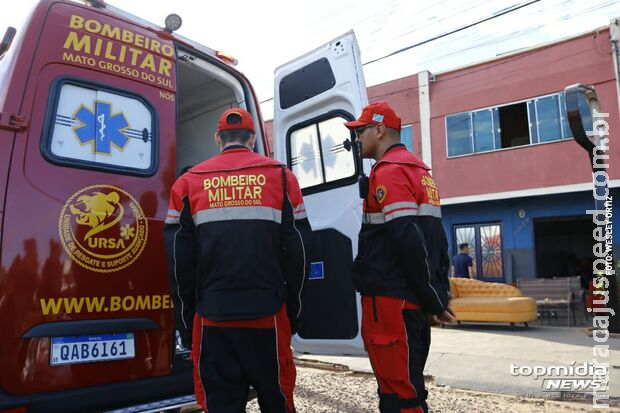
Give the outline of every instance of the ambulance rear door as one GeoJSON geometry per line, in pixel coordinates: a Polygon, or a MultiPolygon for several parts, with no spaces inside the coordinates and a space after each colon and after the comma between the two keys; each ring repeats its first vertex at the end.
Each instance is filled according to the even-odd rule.
{"type": "Polygon", "coordinates": [[[302,352],[324,354],[359,354],[364,353],[360,327],[361,311],[359,296],[354,290],[351,275],[351,264],[357,252],[357,236],[361,225],[362,205],[358,190],[358,176],[362,167],[369,169],[369,164],[363,166],[357,157],[352,135],[342,123],[354,119],[368,103],[358,44],[352,31],[276,69],[275,76],[274,147],[276,159],[287,164],[297,177],[301,186],[308,216],[314,230],[312,244],[308,247],[311,269],[304,285],[304,301],[299,332],[293,339],[295,350],[302,352]]]}
{"type": "MultiPolygon", "coordinates": [[[[27,128],[27,123],[19,114],[25,80],[23,76],[23,70],[16,70],[17,58],[21,57],[22,61],[26,59],[18,53],[19,46],[14,40],[16,32],[14,28],[8,28],[0,27],[0,64],[0,247],[2,243],[2,221],[5,205],[6,185],[8,178],[14,141],[17,134],[23,134],[27,128]]],[[[23,43],[23,35],[20,34],[19,43],[23,43]]]]}

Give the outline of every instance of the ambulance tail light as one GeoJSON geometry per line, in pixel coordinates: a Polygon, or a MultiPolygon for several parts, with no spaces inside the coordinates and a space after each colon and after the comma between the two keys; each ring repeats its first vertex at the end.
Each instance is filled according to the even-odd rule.
{"type": "Polygon", "coordinates": [[[2,56],[9,48],[14,38],[16,33],[16,29],[12,27],[8,27],[2,40],[0,43],[0,56],[2,56]]]}
{"type": "Polygon", "coordinates": [[[216,51],[216,56],[220,59],[234,66],[236,66],[238,63],[237,59],[236,59],[231,55],[227,53],[219,51],[216,51]]]}

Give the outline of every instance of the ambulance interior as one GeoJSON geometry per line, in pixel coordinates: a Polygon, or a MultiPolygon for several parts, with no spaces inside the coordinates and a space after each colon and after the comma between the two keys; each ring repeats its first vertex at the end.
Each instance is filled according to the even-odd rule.
{"type": "MultiPolygon", "coordinates": [[[[179,51],[177,70],[178,127],[177,132],[177,177],[185,167],[196,165],[220,152],[214,141],[214,136],[219,118],[223,111],[232,107],[241,107],[248,110],[246,103],[244,89],[240,81],[231,74],[223,69],[193,55],[179,51]]],[[[261,152],[262,146],[258,136],[256,150],[261,152]]]]}

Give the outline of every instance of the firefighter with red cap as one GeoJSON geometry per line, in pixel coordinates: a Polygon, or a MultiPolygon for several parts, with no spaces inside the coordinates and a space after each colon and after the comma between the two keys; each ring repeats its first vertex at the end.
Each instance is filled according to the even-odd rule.
{"type": "Polygon", "coordinates": [[[281,163],[252,152],[256,141],[254,120],[248,112],[238,107],[223,112],[214,138],[222,153],[191,168],[174,182],[164,231],[176,317],[183,344],[192,348],[196,397],[205,412],[222,413],[236,413],[245,411],[250,385],[256,390],[261,411],[265,413],[291,413],[295,411],[293,397],[296,374],[290,346],[291,335],[295,334],[301,308],[301,292],[308,267],[304,246],[310,230],[299,185],[294,175],[281,163]]]}
{"type": "Polygon", "coordinates": [[[368,182],[363,208],[363,222],[359,237],[359,246],[353,269],[354,285],[362,296],[362,335],[378,384],[380,413],[428,413],[423,372],[430,346],[430,329],[429,316],[435,321],[452,322],[454,314],[449,305],[449,295],[447,238],[442,224],[439,193],[427,166],[400,143],[401,119],[387,102],[378,102],[366,106],[357,120],[344,124],[356,133],[356,142],[363,158],[371,158],[375,160],[368,182]]]}

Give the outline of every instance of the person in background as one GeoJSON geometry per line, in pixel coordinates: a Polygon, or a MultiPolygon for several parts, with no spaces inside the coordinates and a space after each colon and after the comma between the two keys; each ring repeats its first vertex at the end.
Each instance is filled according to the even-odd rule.
{"type": "Polygon", "coordinates": [[[465,243],[461,243],[459,246],[459,253],[453,257],[452,276],[458,278],[468,278],[475,279],[475,269],[473,266],[473,260],[469,253],[469,244],[465,243]]]}

